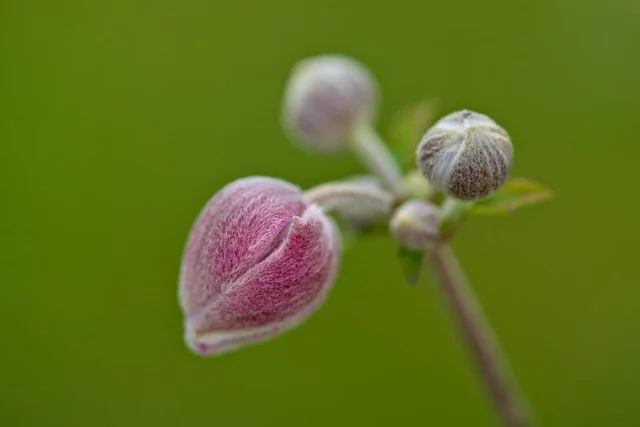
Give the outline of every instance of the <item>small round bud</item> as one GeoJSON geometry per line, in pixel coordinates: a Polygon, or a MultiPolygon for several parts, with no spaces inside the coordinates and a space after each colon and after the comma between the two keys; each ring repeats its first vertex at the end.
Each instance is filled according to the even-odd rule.
{"type": "Polygon", "coordinates": [[[425,201],[417,200],[410,200],[398,208],[394,213],[390,222],[390,229],[393,236],[398,243],[410,249],[421,250],[427,249],[438,241],[439,233],[440,211],[434,204],[425,201]]]}
{"type": "Polygon", "coordinates": [[[338,55],[325,55],[304,60],[295,65],[286,88],[283,109],[284,125],[294,138],[315,149],[326,152],[337,151],[343,147],[354,125],[362,121],[367,122],[372,120],[376,102],[377,89],[373,77],[365,67],[353,59],[338,55]]]}
{"type": "Polygon", "coordinates": [[[513,151],[509,136],[506,131],[485,115],[465,110],[447,115],[441,119],[425,134],[418,147],[416,154],[419,167],[422,173],[438,190],[462,200],[477,200],[488,196],[503,185],[509,174],[513,158],[513,151]]]}

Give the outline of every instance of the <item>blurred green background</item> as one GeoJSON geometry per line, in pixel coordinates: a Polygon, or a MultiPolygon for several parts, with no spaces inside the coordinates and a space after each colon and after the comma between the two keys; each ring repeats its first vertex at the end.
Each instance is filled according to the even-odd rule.
{"type": "Polygon", "coordinates": [[[185,349],[176,292],[180,256],[190,225],[206,200],[226,183],[248,174],[279,176],[305,187],[363,171],[352,156],[320,157],[299,150],[285,139],[279,124],[280,96],[292,64],[303,57],[332,51],[352,55],[369,65],[383,86],[382,125],[400,108],[429,96],[440,100],[441,113],[468,107],[491,115],[512,134],[516,152],[514,175],[533,177],[556,191],[556,200],[505,217],[473,219],[454,244],[500,337],[541,426],[640,426],[640,287],[638,271],[638,125],[640,105],[640,3],[634,0],[442,1],[324,1],[136,0],[90,1],[4,0],[0,5],[0,278],[2,286],[0,373],[0,424],[7,426],[493,426],[493,417],[439,298],[428,282],[412,289],[403,282],[393,246],[383,237],[365,239],[344,256],[340,277],[326,305],[304,325],[268,343],[217,358],[201,359],[185,349]]]}

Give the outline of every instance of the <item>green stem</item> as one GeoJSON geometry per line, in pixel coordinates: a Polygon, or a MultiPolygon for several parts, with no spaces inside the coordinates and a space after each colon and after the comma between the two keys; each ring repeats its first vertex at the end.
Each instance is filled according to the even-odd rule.
{"type": "Polygon", "coordinates": [[[478,300],[469,286],[451,248],[445,243],[436,250],[434,256],[434,267],[440,282],[442,291],[450,306],[451,310],[473,359],[482,381],[500,419],[505,427],[528,427],[532,425],[527,408],[517,389],[509,367],[500,350],[498,341],[488,322],[484,316],[478,300]]]}
{"type": "Polygon", "coordinates": [[[369,123],[363,123],[356,126],[352,133],[350,144],[352,149],[360,159],[371,171],[377,175],[381,182],[383,187],[399,195],[403,193],[403,179],[402,172],[395,159],[383,141],[369,123]]]}
{"type": "Polygon", "coordinates": [[[467,215],[469,211],[473,206],[473,202],[462,201],[454,198],[449,197],[445,199],[441,209],[442,211],[441,217],[442,217],[440,228],[441,239],[444,241],[448,241],[455,233],[467,215]]]}

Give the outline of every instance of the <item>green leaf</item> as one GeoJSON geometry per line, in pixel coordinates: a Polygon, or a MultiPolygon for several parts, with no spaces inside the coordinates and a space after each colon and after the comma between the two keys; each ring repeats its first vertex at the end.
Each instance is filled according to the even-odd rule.
{"type": "Polygon", "coordinates": [[[435,100],[423,100],[423,101],[404,109],[399,112],[392,118],[386,135],[390,143],[390,148],[403,168],[415,165],[415,152],[416,148],[424,134],[433,123],[436,116],[437,107],[435,100]]]}
{"type": "Polygon", "coordinates": [[[420,279],[423,267],[423,263],[424,253],[420,251],[412,250],[401,246],[398,251],[398,258],[405,277],[409,284],[413,286],[417,285],[420,279]]]}
{"type": "Polygon", "coordinates": [[[539,203],[550,199],[554,196],[550,190],[535,181],[523,178],[512,178],[499,190],[493,195],[486,199],[476,202],[471,212],[480,215],[493,215],[509,213],[522,207],[539,203]]]}

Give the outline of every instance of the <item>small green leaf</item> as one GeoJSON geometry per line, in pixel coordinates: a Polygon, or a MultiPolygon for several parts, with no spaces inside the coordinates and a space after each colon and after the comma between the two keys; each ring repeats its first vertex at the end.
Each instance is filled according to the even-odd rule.
{"type": "Polygon", "coordinates": [[[523,178],[512,178],[499,190],[495,194],[488,198],[477,202],[471,212],[480,215],[493,215],[509,213],[522,207],[539,203],[553,198],[553,193],[548,189],[535,181],[523,178]]]}
{"type": "Polygon", "coordinates": [[[386,135],[390,143],[391,149],[403,168],[415,165],[415,150],[425,132],[426,132],[433,123],[436,116],[437,109],[435,100],[423,100],[423,101],[404,109],[399,112],[392,118],[386,135]]]}
{"type": "Polygon", "coordinates": [[[420,251],[412,250],[401,246],[398,251],[398,258],[406,280],[408,281],[411,286],[417,285],[420,279],[423,267],[423,263],[424,253],[420,251]]]}

